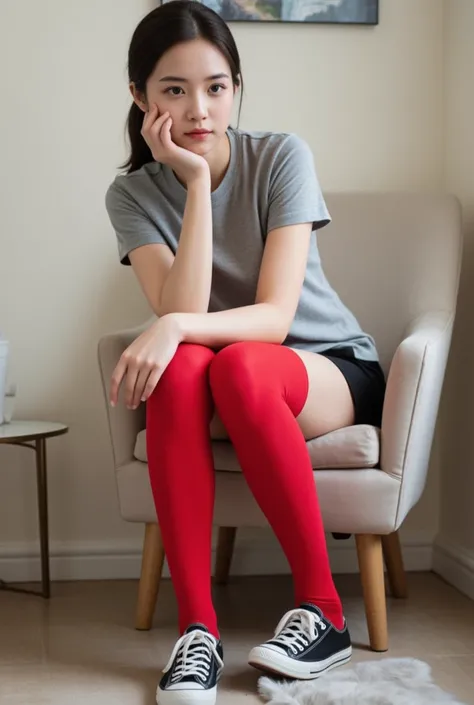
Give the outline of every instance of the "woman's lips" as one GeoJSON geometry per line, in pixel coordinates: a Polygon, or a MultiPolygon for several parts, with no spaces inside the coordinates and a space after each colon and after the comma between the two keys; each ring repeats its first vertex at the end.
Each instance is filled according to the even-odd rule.
{"type": "Polygon", "coordinates": [[[212,133],[213,132],[207,131],[192,131],[194,132],[186,133],[186,136],[194,140],[202,141],[209,137],[212,133]]]}

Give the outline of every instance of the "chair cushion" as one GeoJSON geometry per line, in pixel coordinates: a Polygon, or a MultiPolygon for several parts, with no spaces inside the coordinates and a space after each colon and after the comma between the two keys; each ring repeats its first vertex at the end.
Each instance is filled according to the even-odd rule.
{"type": "MultiPolygon", "coordinates": [[[[380,454],[380,430],[374,426],[362,424],[339,429],[314,439],[307,441],[307,447],[314,469],[331,469],[372,468],[378,466],[380,454]]],[[[240,472],[240,467],[231,443],[227,440],[213,440],[213,450],[215,470],[240,472]]],[[[142,430],[137,437],[134,452],[134,457],[143,462],[147,462],[146,440],[146,430],[142,430]]]]}

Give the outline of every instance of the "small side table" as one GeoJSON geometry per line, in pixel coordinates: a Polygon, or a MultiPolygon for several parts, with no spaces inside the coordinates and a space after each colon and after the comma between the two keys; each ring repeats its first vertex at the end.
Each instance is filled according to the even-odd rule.
{"type": "MultiPolygon", "coordinates": [[[[36,421],[14,421],[7,424],[0,425],[0,444],[16,445],[29,448],[35,451],[36,455],[37,488],[41,559],[42,592],[38,594],[46,598],[50,598],[49,544],[48,515],[47,480],[46,439],[68,433],[68,427],[59,423],[36,421]]],[[[0,589],[6,589],[18,592],[34,592],[26,589],[12,587],[0,579],[0,589]]]]}

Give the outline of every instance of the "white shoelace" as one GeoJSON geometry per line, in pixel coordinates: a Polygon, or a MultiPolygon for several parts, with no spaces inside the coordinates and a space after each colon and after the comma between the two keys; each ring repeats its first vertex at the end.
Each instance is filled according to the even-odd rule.
{"type": "Polygon", "coordinates": [[[177,654],[176,666],[172,678],[170,682],[175,683],[183,678],[187,676],[197,676],[203,680],[206,680],[209,674],[211,661],[211,652],[214,656],[219,666],[223,668],[223,662],[216,649],[216,640],[211,634],[197,629],[183,635],[176,643],[167,665],[162,671],[165,673],[170,670],[177,654]]]}
{"type": "Polygon", "coordinates": [[[323,631],[327,628],[325,624],[318,615],[308,610],[298,608],[287,612],[280,621],[276,628],[274,638],[271,640],[278,642],[283,646],[288,647],[293,654],[304,651],[307,646],[319,635],[318,628],[323,631]]]}

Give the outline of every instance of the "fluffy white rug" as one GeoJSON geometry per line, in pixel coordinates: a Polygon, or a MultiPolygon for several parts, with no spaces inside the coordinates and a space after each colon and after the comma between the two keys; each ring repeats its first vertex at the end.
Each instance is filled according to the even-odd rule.
{"type": "Polygon", "coordinates": [[[267,677],[260,677],[258,685],[260,695],[272,705],[464,705],[451,695],[443,691],[433,683],[430,666],[422,661],[410,658],[400,658],[358,663],[353,669],[343,669],[334,671],[316,680],[308,681],[276,681],[267,677]]]}

